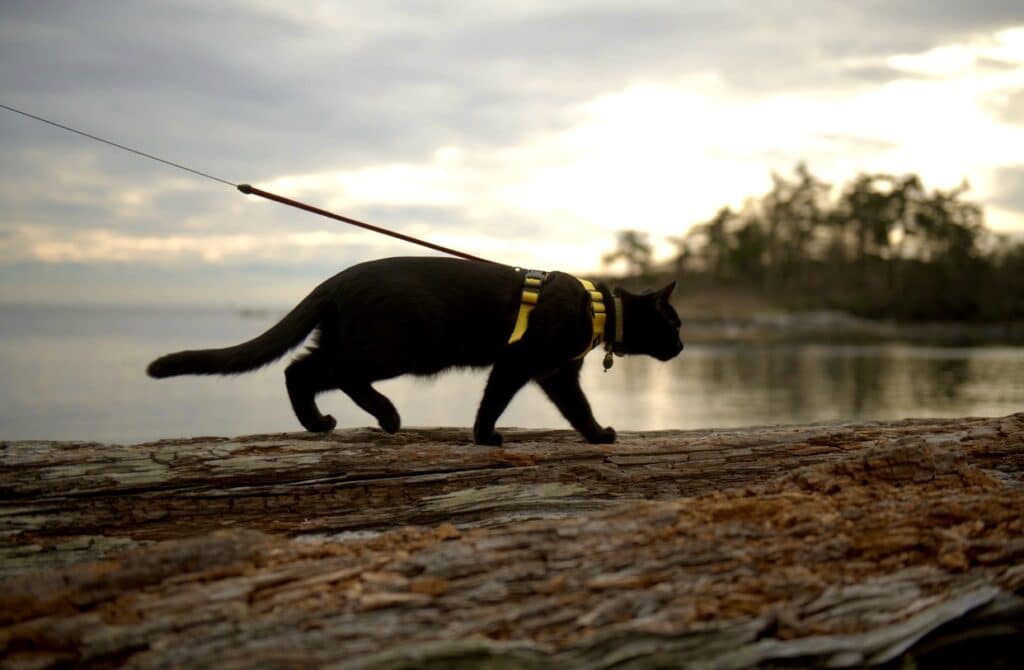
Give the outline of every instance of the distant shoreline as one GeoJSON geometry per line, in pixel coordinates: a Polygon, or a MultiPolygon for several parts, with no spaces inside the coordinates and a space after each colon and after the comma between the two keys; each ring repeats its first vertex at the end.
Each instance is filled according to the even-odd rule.
{"type": "Polygon", "coordinates": [[[996,345],[1024,345],[1024,322],[989,323],[939,322],[912,323],[863,319],[838,311],[795,311],[724,317],[703,317],[691,315],[683,317],[683,342],[704,343],[788,342],[801,343],[859,344],[891,342],[926,345],[967,346],[996,345]]]}
{"type": "MultiPolygon", "coordinates": [[[[904,321],[859,317],[842,310],[813,307],[812,303],[795,304],[769,292],[740,286],[722,285],[688,285],[681,279],[673,296],[673,304],[681,316],[684,343],[795,343],[848,344],[900,343],[938,346],[1024,345],[1024,321],[904,321]]],[[[661,278],[603,277],[601,281],[636,291],[658,288],[670,279],[666,276],[661,278]]]]}
{"type": "MultiPolygon", "coordinates": [[[[1024,321],[984,323],[962,322],[902,322],[861,318],[840,311],[822,310],[786,310],[759,304],[767,311],[758,311],[754,305],[737,303],[729,298],[718,303],[717,296],[691,296],[683,296],[675,303],[683,322],[682,330],[684,342],[705,344],[726,343],[771,343],[868,344],[888,342],[940,346],[1024,345],[1024,321]]],[[[207,312],[233,315],[238,318],[258,322],[273,322],[286,314],[289,307],[275,306],[270,307],[226,305],[59,305],[53,304],[39,305],[2,303],[0,310],[103,312],[207,312]]]]}

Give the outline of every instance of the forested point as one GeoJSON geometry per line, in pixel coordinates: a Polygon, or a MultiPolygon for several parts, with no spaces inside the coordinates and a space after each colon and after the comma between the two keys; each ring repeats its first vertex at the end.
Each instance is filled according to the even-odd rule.
{"type": "Polygon", "coordinates": [[[918,175],[862,174],[838,188],[818,178],[802,163],[790,177],[773,173],[771,191],[747,200],[739,210],[723,206],[711,220],[694,225],[685,235],[669,238],[677,250],[671,264],[659,265],[652,262],[653,246],[648,233],[638,230],[619,231],[616,248],[604,257],[605,264],[624,260],[630,275],[639,280],[662,279],[671,274],[690,290],[727,287],[769,296],[773,304],[796,310],[837,309],[860,317],[918,321],[1008,321],[1024,319],[1024,242],[991,231],[985,224],[983,207],[966,199],[967,182],[951,190],[927,189],[918,175]]]}

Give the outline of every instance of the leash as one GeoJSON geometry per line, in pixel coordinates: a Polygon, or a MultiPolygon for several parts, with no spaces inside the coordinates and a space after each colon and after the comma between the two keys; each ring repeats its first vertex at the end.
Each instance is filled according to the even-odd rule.
{"type": "Polygon", "coordinates": [[[164,164],[235,188],[243,194],[256,196],[338,221],[468,260],[496,264],[496,262],[408,235],[373,225],[301,202],[290,198],[254,187],[249,184],[237,184],[219,177],[192,168],[74,128],[0,103],[0,108],[90,139],[164,164]]]}
{"type": "Polygon", "coordinates": [[[383,228],[341,215],[298,201],[245,184],[240,184],[235,187],[242,193],[247,195],[252,194],[276,202],[328,218],[359,227],[381,234],[439,251],[468,260],[494,264],[495,262],[460,251],[401,233],[383,228]]]}
{"type": "MultiPolygon", "coordinates": [[[[237,184],[213,175],[65,125],[0,103],[0,108],[116,148],[232,187],[246,195],[253,195],[291,207],[437,251],[468,260],[493,264],[497,263],[471,254],[357,220],[293,199],[246,184],[237,184]]],[[[526,309],[521,311],[510,342],[521,338],[526,329],[526,317],[536,302],[542,277],[536,277],[528,273],[526,277],[527,287],[523,295],[523,304],[526,309]]],[[[604,303],[594,295],[600,296],[593,285],[581,279],[591,296],[594,307],[594,338],[581,358],[600,342],[606,317],[604,303]]],[[[606,343],[606,354],[604,358],[605,373],[611,367],[613,350],[622,341],[622,300],[615,296],[613,306],[614,310],[615,332],[614,340],[606,343]]]]}

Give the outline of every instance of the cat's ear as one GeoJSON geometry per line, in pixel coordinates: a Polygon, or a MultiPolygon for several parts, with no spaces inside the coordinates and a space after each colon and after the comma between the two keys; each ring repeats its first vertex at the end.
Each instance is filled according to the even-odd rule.
{"type": "Polygon", "coordinates": [[[676,285],[676,281],[673,281],[658,292],[658,299],[663,301],[667,303],[676,285]]]}

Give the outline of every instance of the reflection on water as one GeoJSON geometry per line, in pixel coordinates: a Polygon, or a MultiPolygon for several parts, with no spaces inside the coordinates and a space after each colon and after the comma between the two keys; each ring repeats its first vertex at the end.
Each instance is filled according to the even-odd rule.
{"type": "MultiPolygon", "coordinates": [[[[243,318],[229,311],[187,310],[71,309],[0,307],[0,439],[75,439],[125,442],[193,435],[223,435],[300,430],[289,408],[283,385],[283,361],[262,371],[236,377],[188,377],[157,381],[145,377],[144,366],[155,356],[179,349],[233,344],[249,338],[271,324],[273,317],[260,313],[243,318]]],[[[588,357],[582,381],[599,420],[623,430],[738,426],[828,420],[980,415],[993,416],[1024,410],[1024,347],[943,348],[896,345],[846,346],[781,344],[754,346],[689,345],[681,357],[666,364],[644,358],[618,358],[611,372],[602,373],[599,354],[588,357]]],[[[381,383],[378,388],[393,399],[407,425],[471,425],[487,373],[460,371],[430,381],[404,378],[381,383]]],[[[528,387],[515,399],[500,423],[528,427],[566,427],[564,420],[537,389],[528,387]]],[[[371,420],[339,392],[320,397],[323,411],[333,413],[342,427],[370,425],[371,420]]]]}
{"type": "Polygon", "coordinates": [[[648,396],[636,409],[646,404],[659,410],[645,415],[649,427],[731,426],[845,419],[893,419],[909,417],[984,415],[999,415],[1024,410],[1024,349],[1015,347],[969,348],[918,347],[898,344],[861,346],[797,345],[695,346],[687,349],[683,357],[662,366],[649,361],[631,361],[623,370],[628,397],[648,396]]]}

